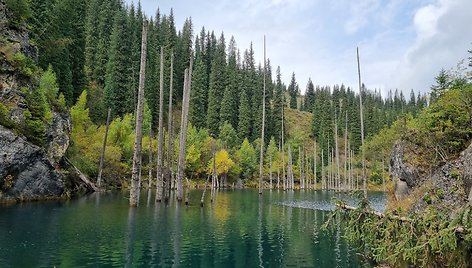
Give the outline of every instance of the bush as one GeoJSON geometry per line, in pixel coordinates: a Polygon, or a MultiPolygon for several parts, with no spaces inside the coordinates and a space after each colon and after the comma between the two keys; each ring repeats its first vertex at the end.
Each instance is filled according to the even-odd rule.
{"type": "Polygon", "coordinates": [[[376,172],[372,172],[370,177],[370,181],[375,183],[376,184],[381,184],[382,182],[382,178],[381,174],[380,174],[376,172]]]}
{"type": "Polygon", "coordinates": [[[0,125],[2,125],[8,128],[12,128],[15,126],[14,122],[10,120],[10,111],[8,107],[1,103],[0,104],[0,125]]]}
{"type": "Polygon", "coordinates": [[[28,77],[33,77],[39,74],[40,73],[40,69],[36,66],[33,60],[22,53],[20,52],[16,52],[11,60],[12,65],[18,69],[22,74],[28,77]]]}

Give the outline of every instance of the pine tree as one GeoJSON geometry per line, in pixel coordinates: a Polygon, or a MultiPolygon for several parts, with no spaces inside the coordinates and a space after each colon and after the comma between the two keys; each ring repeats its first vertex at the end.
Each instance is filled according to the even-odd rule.
{"type": "Polygon", "coordinates": [[[431,94],[430,96],[431,102],[434,102],[449,89],[451,84],[451,80],[448,73],[443,69],[441,69],[439,73],[435,78],[436,85],[431,86],[431,94]]]}
{"type": "Polygon", "coordinates": [[[297,109],[297,85],[295,77],[295,73],[292,73],[291,81],[288,87],[288,93],[290,98],[289,107],[293,109],[297,109]]]}
{"type": "Polygon", "coordinates": [[[127,113],[134,112],[133,101],[133,93],[131,90],[129,75],[125,75],[129,73],[130,59],[129,42],[126,15],[125,11],[118,11],[115,16],[113,28],[111,36],[106,73],[105,86],[105,100],[107,107],[111,108],[114,114],[121,116],[127,113]]]}
{"type": "Polygon", "coordinates": [[[273,129],[272,133],[276,138],[277,136],[278,144],[281,144],[282,119],[283,99],[283,93],[284,95],[283,87],[281,79],[281,75],[280,66],[278,66],[276,72],[276,83],[274,89],[274,97],[272,114],[273,122],[273,129]]]}
{"type": "Polygon", "coordinates": [[[221,103],[226,85],[225,84],[226,80],[225,79],[226,60],[225,45],[224,35],[221,34],[215,54],[211,67],[210,80],[208,100],[207,123],[207,127],[211,135],[215,136],[219,135],[218,134],[220,119],[220,113],[221,103]]]}
{"type": "Polygon", "coordinates": [[[251,114],[250,110],[249,103],[245,90],[243,89],[241,92],[240,96],[239,109],[238,132],[239,138],[242,139],[246,138],[249,136],[250,126],[251,114]]]}
{"type": "Polygon", "coordinates": [[[312,112],[314,107],[315,95],[314,86],[310,77],[309,80],[307,84],[305,96],[304,108],[305,111],[312,112]]]}
{"type": "Polygon", "coordinates": [[[206,79],[207,79],[206,67],[204,61],[203,54],[196,54],[196,64],[192,79],[193,79],[192,84],[193,89],[191,93],[190,108],[190,121],[192,125],[198,128],[203,128],[206,126],[207,98],[207,94],[208,94],[206,85],[207,85],[206,79]]]}

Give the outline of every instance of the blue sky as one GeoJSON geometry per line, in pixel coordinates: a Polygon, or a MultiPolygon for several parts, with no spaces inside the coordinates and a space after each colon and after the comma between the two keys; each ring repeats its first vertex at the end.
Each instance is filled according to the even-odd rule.
{"type": "MultiPolygon", "coordinates": [[[[469,57],[467,50],[472,48],[472,0],[466,0],[331,0],[200,0],[141,0],[144,12],[150,16],[154,15],[159,6],[161,13],[168,14],[173,7],[176,25],[180,30],[185,18],[191,17],[194,25],[194,33],[199,33],[202,26],[209,30],[214,30],[218,37],[223,30],[227,41],[233,35],[240,50],[247,49],[252,40],[255,51],[256,61],[262,62],[263,37],[265,33],[267,42],[267,55],[274,69],[280,64],[284,82],[288,83],[293,71],[303,93],[309,76],[316,85],[330,85],[343,83],[357,90],[357,77],[356,46],[360,48],[362,78],[367,87],[381,89],[384,96],[388,89],[399,89],[407,93],[411,90],[427,92],[441,68],[450,69],[455,67],[459,61],[469,57]]],[[[125,0],[128,4],[139,0],[125,0]]]]}

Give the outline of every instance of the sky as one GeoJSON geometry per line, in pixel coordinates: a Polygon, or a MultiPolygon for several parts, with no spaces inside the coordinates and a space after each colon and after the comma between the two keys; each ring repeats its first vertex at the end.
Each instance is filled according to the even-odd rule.
{"type": "MultiPolygon", "coordinates": [[[[153,16],[159,7],[161,14],[168,14],[173,7],[177,30],[181,28],[186,18],[191,17],[194,27],[194,34],[199,33],[203,25],[207,30],[214,30],[217,37],[223,31],[227,41],[234,35],[239,49],[244,52],[252,41],[255,52],[256,62],[263,62],[263,36],[266,35],[266,50],[272,66],[274,76],[277,65],[281,67],[283,81],[288,85],[293,71],[302,92],[304,92],[309,78],[317,85],[326,85],[343,84],[357,90],[358,86],[356,47],[359,47],[362,81],[369,89],[380,89],[384,97],[389,89],[399,89],[408,95],[411,89],[427,93],[441,67],[447,70],[456,68],[461,59],[466,66],[471,55],[466,51],[472,49],[472,0],[303,0],[141,0],[142,9],[149,16],[153,16]]],[[[124,0],[129,4],[139,0],[124,0]]]]}

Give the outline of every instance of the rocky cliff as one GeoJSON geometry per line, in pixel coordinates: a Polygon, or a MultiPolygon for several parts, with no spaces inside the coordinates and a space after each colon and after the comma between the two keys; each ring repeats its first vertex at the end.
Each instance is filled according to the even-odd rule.
{"type": "Polygon", "coordinates": [[[414,191],[420,189],[419,196],[416,196],[411,208],[414,211],[420,211],[424,209],[429,205],[448,210],[459,207],[467,202],[471,202],[472,198],[472,143],[455,159],[450,160],[436,168],[427,171],[411,164],[411,159],[415,159],[415,145],[407,141],[403,140],[396,142],[390,159],[391,177],[396,180],[395,187],[395,199],[400,200],[406,198],[414,191]]]}
{"type": "Polygon", "coordinates": [[[59,170],[60,163],[69,145],[69,132],[72,125],[68,114],[53,111],[51,122],[46,126],[46,144],[42,147],[33,144],[22,135],[21,127],[25,122],[25,113],[28,108],[27,94],[36,88],[37,77],[25,71],[24,62],[18,61],[18,55],[25,57],[26,61],[34,63],[37,59],[37,49],[31,45],[25,25],[14,25],[9,21],[10,15],[4,0],[0,0],[0,104],[4,107],[1,115],[9,124],[0,125],[0,201],[31,200],[50,198],[59,198],[66,192],[64,177],[59,170]]]}

